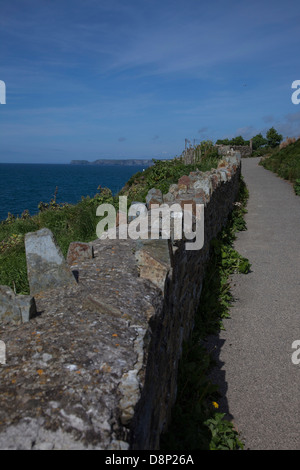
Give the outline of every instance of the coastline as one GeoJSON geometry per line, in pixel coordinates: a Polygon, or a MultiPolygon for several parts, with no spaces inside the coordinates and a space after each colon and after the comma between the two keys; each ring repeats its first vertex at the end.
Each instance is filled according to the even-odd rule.
{"type": "Polygon", "coordinates": [[[109,159],[99,159],[92,162],[85,160],[71,160],[70,164],[73,165],[110,165],[117,166],[115,165],[126,166],[143,166],[147,167],[153,165],[153,160],[151,159],[117,159],[113,160],[109,159]]]}

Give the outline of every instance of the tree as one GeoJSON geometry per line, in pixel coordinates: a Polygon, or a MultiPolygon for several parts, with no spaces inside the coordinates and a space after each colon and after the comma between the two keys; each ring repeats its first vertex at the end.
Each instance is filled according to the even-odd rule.
{"type": "Polygon", "coordinates": [[[252,138],[252,144],[253,150],[257,150],[264,146],[268,143],[267,139],[263,137],[261,133],[258,134],[252,138]]]}
{"type": "Polygon", "coordinates": [[[243,137],[241,136],[236,136],[238,137],[234,137],[230,142],[230,145],[237,146],[244,146],[248,144],[250,142],[245,141],[243,137]]]}
{"type": "Polygon", "coordinates": [[[217,145],[230,145],[230,142],[228,138],[224,139],[218,139],[216,142],[217,145]]]}
{"type": "Polygon", "coordinates": [[[279,145],[282,140],[283,140],[283,136],[276,131],[274,127],[271,127],[266,134],[266,137],[268,145],[273,148],[279,145]]]}

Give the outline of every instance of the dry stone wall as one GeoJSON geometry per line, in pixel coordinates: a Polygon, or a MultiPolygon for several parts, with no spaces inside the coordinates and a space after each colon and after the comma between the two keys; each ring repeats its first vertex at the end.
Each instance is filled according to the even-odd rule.
{"type": "MultiPolygon", "coordinates": [[[[66,283],[61,276],[60,286],[50,283],[39,255],[38,238],[49,237],[53,251],[49,266],[51,280],[55,271],[55,244],[49,233],[33,234],[34,250],[30,248],[30,270],[34,284],[36,314],[22,322],[13,320],[0,322],[0,338],[6,345],[6,364],[0,364],[0,449],[97,449],[101,450],[158,449],[161,433],[166,430],[176,397],[178,364],[183,340],[188,338],[193,328],[195,312],[199,304],[206,266],[209,261],[210,242],[226,222],[238,194],[241,163],[240,154],[236,153],[220,162],[219,168],[205,173],[195,172],[183,177],[164,196],[153,189],[147,196],[147,210],[157,201],[167,204],[204,204],[204,244],[202,250],[186,250],[185,240],[166,240],[98,239],[87,245],[73,243],[66,261],[58,257],[59,272],[66,272],[66,283]],[[41,269],[46,280],[46,287],[37,289],[36,269],[41,269]]],[[[26,244],[32,248],[32,240],[29,234],[26,244]]]]}

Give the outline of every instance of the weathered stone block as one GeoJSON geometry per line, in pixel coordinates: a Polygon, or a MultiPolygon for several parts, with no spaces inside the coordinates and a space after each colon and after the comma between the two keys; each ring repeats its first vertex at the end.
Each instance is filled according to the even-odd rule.
{"type": "Polygon", "coordinates": [[[30,232],[25,235],[25,246],[27,265],[27,272],[31,295],[53,288],[76,285],[76,281],[61,251],[56,242],[52,233],[49,229],[45,228],[35,232],[30,232]]]}
{"type": "Polygon", "coordinates": [[[159,189],[153,188],[151,189],[150,189],[146,197],[146,203],[148,208],[151,208],[151,205],[154,204],[162,204],[163,202],[163,197],[162,193],[159,189]]]}
{"type": "Polygon", "coordinates": [[[174,194],[173,194],[170,192],[166,193],[168,194],[163,195],[163,199],[164,203],[169,203],[167,204],[174,202],[175,198],[174,194]]]}
{"type": "Polygon", "coordinates": [[[221,168],[225,168],[228,164],[229,163],[225,160],[223,159],[219,161],[218,165],[218,169],[221,168]]]}
{"type": "Polygon", "coordinates": [[[92,245],[88,244],[89,243],[77,242],[71,242],[69,246],[67,257],[67,263],[71,266],[77,263],[77,262],[86,260],[91,259],[94,257],[94,253],[92,245]]]}
{"type": "Polygon", "coordinates": [[[205,194],[206,198],[208,201],[212,193],[212,183],[210,178],[204,176],[204,177],[200,179],[193,184],[193,188],[197,193],[199,190],[203,190],[205,194]]]}
{"type": "Polygon", "coordinates": [[[191,184],[191,180],[188,176],[184,175],[178,181],[178,186],[180,190],[184,189],[185,190],[189,189],[189,188],[191,184]]]}
{"type": "Polygon", "coordinates": [[[216,174],[212,174],[211,179],[213,191],[216,189],[219,183],[220,179],[218,175],[216,174]]]}
{"type": "Polygon", "coordinates": [[[147,241],[137,241],[138,250],[135,255],[138,265],[140,276],[141,277],[150,281],[164,292],[165,281],[171,269],[170,249],[169,247],[168,240],[151,240],[147,241]]]}
{"type": "Polygon", "coordinates": [[[29,321],[32,318],[37,314],[35,301],[34,298],[28,295],[17,295],[13,292],[11,288],[7,286],[0,286],[0,322],[6,323],[11,322],[20,323],[29,321]]]}
{"type": "Polygon", "coordinates": [[[178,193],[179,189],[177,184],[173,184],[171,185],[170,185],[169,189],[169,193],[174,194],[175,198],[178,193]]]}
{"type": "Polygon", "coordinates": [[[227,175],[225,167],[224,169],[219,170],[220,172],[221,180],[222,182],[226,182],[227,180],[227,175]]]}

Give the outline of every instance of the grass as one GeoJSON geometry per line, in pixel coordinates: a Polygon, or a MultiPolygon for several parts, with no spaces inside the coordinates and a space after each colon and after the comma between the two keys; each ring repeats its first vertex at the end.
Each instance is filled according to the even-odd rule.
{"type": "Polygon", "coordinates": [[[300,138],[294,142],[292,142],[282,148],[277,148],[269,157],[262,160],[261,165],[265,168],[274,172],[279,176],[293,183],[295,192],[298,195],[300,195],[300,138]]]}
{"type": "Polygon", "coordinates": [[[161,438],[161,450],[182,452],[200,450],[229,450],[244,449],[238,434],[231,423],[225,419],[225,414],[218,411],[218,400],[220,396],[217,386],[212,383],[209,377],[209,373],[214,364],[213,359],[203,345],[203,341],[209,334],[217,334],[223,327],[222,321],[228,317],[232,299],[229,282],[230,275],[234,272],[248,273],[250,269],[250,262],[234,250],[233,244],[237,231],[246,230],[244,218],[248,192],[243,180],[241,180],[239,197],[239,201],[235,206],[227,225],[211,244],[211,256],[208,266],[201,296],[200,305],[195,318],[195,326],[190,340],[183,345],[183,352],[179,367],[177,400],[172,412],[172,421],[167,433],[161,438]]]}
{"type": "Polygon", "coordinates": [[[96,216],[96,209],[98,205],[104,202],[115,202],[110,191],[105,188],[93,198],[82,198],[81,202],[75,205],[50,203],[46,209],[44,204],[43,209],[36,215],[31,217],[26,214],[19,218],[15,218],[9,215],[6,221],[0,223],[0,285],[6,285],[10,287],[18,294],[29,294],[29,287],[27,277],[27,272],[24,239],[26,233],[36,231],[42,228],[49,228],[53,233],[56,240],[65,257],[68,250],[69,244],[73,241],[89,242],[96,238],[96,225],[99,220],[96,216]]]}

